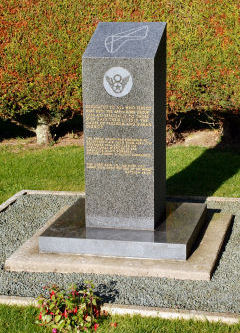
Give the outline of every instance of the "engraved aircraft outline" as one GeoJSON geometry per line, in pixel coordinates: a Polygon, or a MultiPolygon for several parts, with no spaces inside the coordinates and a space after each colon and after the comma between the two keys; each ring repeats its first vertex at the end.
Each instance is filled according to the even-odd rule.
{"type": "Polygon", "coordinates": [[[126,42],[136,40],[142,40],[146,38],[148,34],[149,29],[148,26],[144,26],[139,28],[134,28],[126,31],[115,34],[110,35],[106,37],[105,42],[105,47],[108,52],[113,54],[114,53],[118,51],[126,42]]]}

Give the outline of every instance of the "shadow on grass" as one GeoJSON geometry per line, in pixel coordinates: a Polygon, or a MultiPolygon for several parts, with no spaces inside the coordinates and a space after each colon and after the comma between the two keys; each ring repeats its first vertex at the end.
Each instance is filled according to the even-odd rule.
{"type": "Polygon", "coordinates": [[[168,195],[187,195],[210,196],[214,194],[219,187],[238,172],[240,168],[240,150],[228,149],[222,149],[222,143],[220,143],[215,147],[207,150],[183,170],[167,179],[167,189],[168,195]]]}

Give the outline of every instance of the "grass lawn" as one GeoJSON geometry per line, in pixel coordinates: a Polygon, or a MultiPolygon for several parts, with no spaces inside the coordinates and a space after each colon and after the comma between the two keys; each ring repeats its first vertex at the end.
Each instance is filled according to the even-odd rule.
{"type": "Polygon", "coordinates": [[[80,191],[84,191],[84,154],[83,147],[72,146],[64,147],[32,150],[26,150],[20,149],[17,153],[8,148],[0,148],[0,202],[4,201],[15,193],[23,189],[46,190],[59,190],[80,191]]]}
{"type": "MultiPolygon", "coordinates": [[[[17,151],[3,145],[0,149],[0,203],[6,200],[15,193],[23,189],[84,191],[84,154],[83,147],[75,146],[57,147],[53,147],[45,149],[30,149],[26,150],[20,147],[17,151]]],[[[209,149],[198,147],[172,147],[167,149],[167,193],[173,195],[207,195],[235,197],[240,197],[240,153],[228,150],[209,149]]]]}
{"type": "MultiPolygon", "coordinates": [[[[203,322],[190,320],[191,321],[179,320],[167,320],[158,318],[154,318],[135,316],[132,317],[128,316],[111,316],[113,317],[104,318],[97,331],[100,333],[143,333],[176,333],[180,332],[184,333],[205,332],[238,333],[240,330],[240,324],[233,325],[229,325],[218,323],[203,322]],[[110,326],[110,322],[117,322],[117,328],[110,326]]],[[[7,332],[10,333],[24,333],[51,332],[51,331],[38,326],[34,322],[37,315],[37,309],[32,307],[23,307],[0,305],[0,332],[3,333],[7,332]]]]}

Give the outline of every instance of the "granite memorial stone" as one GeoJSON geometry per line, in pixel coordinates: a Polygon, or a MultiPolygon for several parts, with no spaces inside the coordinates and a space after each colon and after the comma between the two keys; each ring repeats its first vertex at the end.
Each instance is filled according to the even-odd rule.
{"type": "Polygon", "coordinates": [[[182,203],[166,202],[165,194],[166,182],[166,141],[165,134],[166,118],[165,114],[166,94],[166,23],[149,23],[117,22],[99,24],[83,56],[83,83],[85,170],[85,197],[81,198],[57,217],[55,221],[39,238],[39,252],[90,254],[104,256],[117,256],[141,258],[185,260],[190,255],[203,223],[206,211],[206,205],[197,203],[182,203]]]}
{"type": "Polygon", "coordinates": [[[118,22],[116,23],[99,23],[97,28],[83,56],[83,91],[84,113],[85,159],[86,222],[87,227],[97,227],[145,230],[154,230],[160,223],[164,216],[165,206],[166,158],[165,141],[166,67],[166,23],[150,23],[118,22]]]}

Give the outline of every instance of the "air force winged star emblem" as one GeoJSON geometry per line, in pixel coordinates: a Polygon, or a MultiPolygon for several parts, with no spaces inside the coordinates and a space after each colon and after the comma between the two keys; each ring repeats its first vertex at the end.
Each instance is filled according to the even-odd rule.
{"type": "Polygon", "coordinates": [[[130,76],[128,76],[124,78],[119,74],[115,74],[112,79],[110,77],[106,75],[106,79],[112,89],[115,93],[122,93],[122,92],[124,89],[129,80],[130,76]]]}
{"type": "Polygon", "coordinates": [[[108,94],[114,97],[122,97],[126,95],[130,92],[132,88],[133,82],[132,76],[128,70],[122,67],[113,67],[109,69],[108,69],[104,75],[103,80],[103,84],[105,89],[108,94]]]}
{"type": "Polygon", "coordinates": [[[126,42],[131,41],[138,40],[142,40],[146,38],[148,34],[149,29],[147,25],[139,28],[136,28],[115,34],[110,35],[106,37],[105,42],[105,47],[108,52],[113,54],[114,53],[118,51],[126,42]]]}

